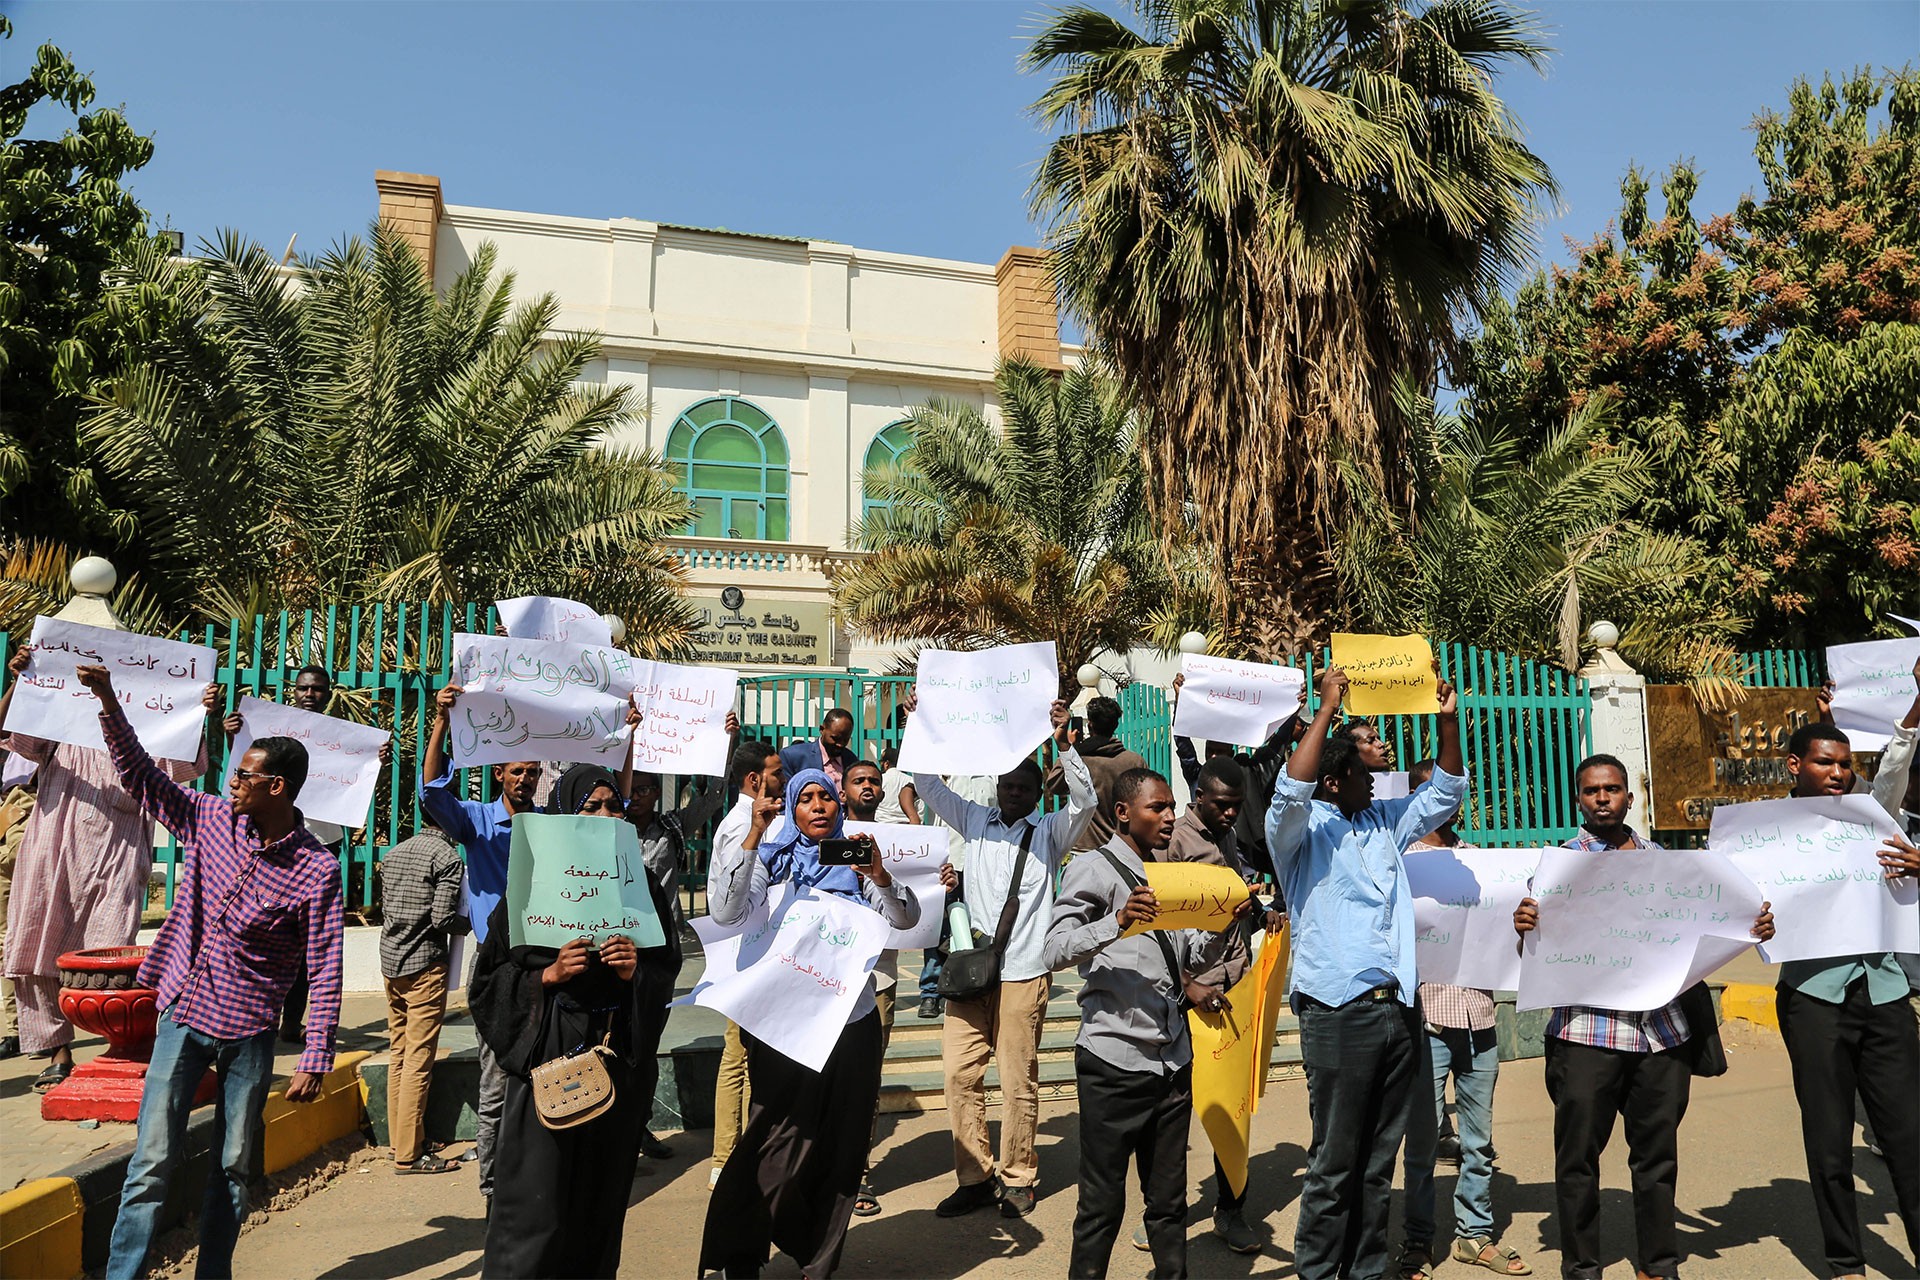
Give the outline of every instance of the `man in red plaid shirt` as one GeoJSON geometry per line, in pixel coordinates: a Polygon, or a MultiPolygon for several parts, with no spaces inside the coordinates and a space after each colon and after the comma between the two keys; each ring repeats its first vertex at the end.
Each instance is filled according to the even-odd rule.
{"type": "Polygon", "coordinates": [[[274,1032],[285,995],[304,964],[312,985],[304,1051],[285,1094],[290,1102],[313,1101],[332,1066],[341,992],[342,894],[338,861],[306,827],[294,803],[309,769],[305,746],[283,736],[257,739],[234,768],[231,801],[182,787],[154,765],[127,722],[105,666],[80,666],[76,676],[102,702],[102,734],[123,786],[182,845],[183,863],[176,899],[139,973],[141,984],[156,988],[160,1019],[140,1106],[136,1143],[112,1236],[107,1277],[130,1280],[140,1274],[173,1176],[185,1151],[187,1121],[198,1082],[210,1067],[219,1077],[220,1171],[209,1177],[200,1220],[200,1275],[231,1275],[231,1256],[248,1207],[246,1184],[272,1073],[274,1032]]]}

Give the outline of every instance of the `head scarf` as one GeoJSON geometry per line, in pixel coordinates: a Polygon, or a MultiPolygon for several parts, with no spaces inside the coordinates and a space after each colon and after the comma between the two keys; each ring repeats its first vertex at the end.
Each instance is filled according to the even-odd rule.
{"type": "Polygon", "coordinates": [[[619,790],[618,781],[614,774],[603,766],[591,764],[574,764],[561,773],[550,794],[547,812],[554,814],[573,815],[579,813],[589,797],[601,786],[609,786],[618,796],[619,790]]]}
{"type": "Polygon", "coordinates": [[[825,867],[819,863],[819,843],[802,833],[795,820],[798,799],[807,786],[817,784],[842,803],[834,825],[827,838],[841,838],[844,832],[845,806],[838,790],[823,769],[805,769],[787,781],[785,796],[785,818],[774,841],[763,842],[757,853],[766,865],[772,882],[793,881],[796,885],[856,899],[864,899],[858,874],[851,868],[840,866],[825,867]]]}

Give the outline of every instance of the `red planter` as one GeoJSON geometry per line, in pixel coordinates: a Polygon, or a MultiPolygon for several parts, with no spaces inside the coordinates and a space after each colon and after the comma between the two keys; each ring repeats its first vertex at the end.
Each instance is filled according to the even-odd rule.
{"type": "MultiPolygon", "coordinates": [[[[76,1027],[107,1039],[108,1051],[77,1067],[66,1081],[42,1095],[42,1117],[49,1120],[135,1120],[157,1029],[157,992],[138,984],[137,972],[148,948],[135,946],[69,952],[58,958],[61,982],[59,1009],[76,1027]]],[[[210,1071],[196,1089],[195,1106],[211,1100],[215,1082],[210,1071]]]]}

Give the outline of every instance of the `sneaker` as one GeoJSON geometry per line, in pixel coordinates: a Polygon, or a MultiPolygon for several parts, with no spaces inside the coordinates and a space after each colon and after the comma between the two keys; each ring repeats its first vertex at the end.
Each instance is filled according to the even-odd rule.
{"type": "Polygon", "coordinates": [[[1130,1238],[1130,1242],[1135,1249],[1144,1252],[1150,1252],[1151,1244],[1143,1222],[1135,1225],[1130,1238]]]}
{"type": "Polygon", "coordinates": [[[1241,1254],[1254,1254],[1260,1251],[1262,1244],[1261,1236],[1245,1221],[1243,1211],[1237,1207],[1224,1210],[1216,1210],[1213,1216],[1213,1234],[1224,1242],[1230,1251],[1241,1254]]]}
{"type": "Polygon", "coordinates": [[[1029,1185],[1022,1187],[1005,1187],[1000,1204],[1001,1216],[1012,1218],[1029,1216],[1033,1211],[1037,1200],[1035,1189],[1029,1185]]]}
{"type": "Polygon", "coordinates": [[[710,1169],[709,1186],[709,1191],[713,1190],[717,1185],[721,1172],[721,1167],[715,1166],[710,1169]]]}
{"type": "Polygon", "coordinates": [[[942,1000],[938,997],[923,997],[920,1002],[917,1016],[921,1019],[932,1019],[940,1017],[942,1012],[942,1000]]]}
{"type": "Polygon", "coordinates": [[[936,1216],[947,1218],[963,1216],[979,1209],[990,1207],[1000,1198],[1000,1186],[995,1178],[980,1183],[960,1186],[935,1207],[936,1216]]]}

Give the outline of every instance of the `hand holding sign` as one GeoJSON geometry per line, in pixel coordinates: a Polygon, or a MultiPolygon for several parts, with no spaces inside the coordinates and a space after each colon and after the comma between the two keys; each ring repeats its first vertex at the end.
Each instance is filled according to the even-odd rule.
{"type": "Polygon", "coordinates": [[[1283,720],[1297,712],[1306,675],[1295,668],[1192,654],[1184,655],[1173,729],[1175,735],[1252,747],[1264,744],[1283,720]]]}
{"type": "Polygon", "coordinates": [[[910,888],[921,905],[919,922],[910,930],[894,930],[889,945],[897,949],[921,949],[937,946],[944,916],[939,907],[945,892],[941,873],[949,849],[946,829],[928,825],[868,823],[848,820],[844,827],[847,837],[869,837],[877,844],[880,865],[893,880],[910,888]]]}
{"type": "Polygon", "coordinates": [[[1855,751],[1870,752],[1882,750],[1891,739],[1891,730],[1913,703],[1920,671],[1920,636],[1829,647],[1827,651],[1828,670],[1832,679],[1831,712],[1835,725],[1846,732],[1855,751]]]}
{"type": "Polygon", "coordinates": [[[604,617],[585,604],[564,598],[541,596],[526,596],[496,602],[495,611],[508,636],[514,638],[612,647],[613,643],[610,626],[604,617]]]}
{"type": "Polygon", "coordinates": [[[257,739],[278,736],[300,741],[308,751],[308,775],[297,800],[303,816],[352,830],[365,826],[380,776],[383,750],[392,736],[384,730],[247,696],[242,697],[234,717],[238,722],[228,757],[237,762],[257,739]]]}
{"type": "Polygon", "coordinates": [[[212,648],[45,617],[36,618],[25,667],[19,671],[5,730],[98,750],[106,749],[99,722],[100,702],[78,679],[77,672],[81,666],[101,666],[111,674],[109,687],[143,746],[153,757],[192,762],[199,754],[206,713],[206,688],[216,671],[217,658],[212,648]]]}
{"type": "Polygon", "coordinates": [[[636,832],[629,822],[597,816],[521,813],[514,818],[508,868],[508,916],[510,945],[562,948],[576,938],[600,939],[619,933],[643,948],[664,945],[665,935],[645,875],[636,832]]]}
{"type": "Polygon", "coordinates": [[[450,718],[453,763],[458,767],[536,759],[576,761],[620,769],[627,748],[626,709],[640,663],[621,650],[589,645],[555,643],[458,633],[453,640],[452,702],[443,688],[438,701],[450,718]]]}
{"type": "Polygon", "coordinates": [[[1134,901],[1143,891],[1135,890],[1127,905],[1122,937],[1129,937],[1148,930],[1198,929],[1218,933],[1230,924],[1250,900],[1251,890],[1232,869],[1211,864],[1146,862],[1143,867],[1152,906],[1150,915],[1134,910],[1134,901]]]}
{"type": "Polygon", "coordinates": [[[1436,714],[1443,709],[1431,645],[1422,635],[1388,636],[1335,632],[1331,638],[1333,665],[1343,671],[1348,681],[1346,711],[1355,716],[1406,714],[1436,714]]]}
{"type": "Polygon", "coordinates": [[[969,652],[922,650],[918,660],[914,710],[906,724],[899,764],[907,772],[996,775],[1013,769],[1054,732],[1051,710],[1058,693],[1059,677],[1055,646],[1050,641],[969,652]]]}

